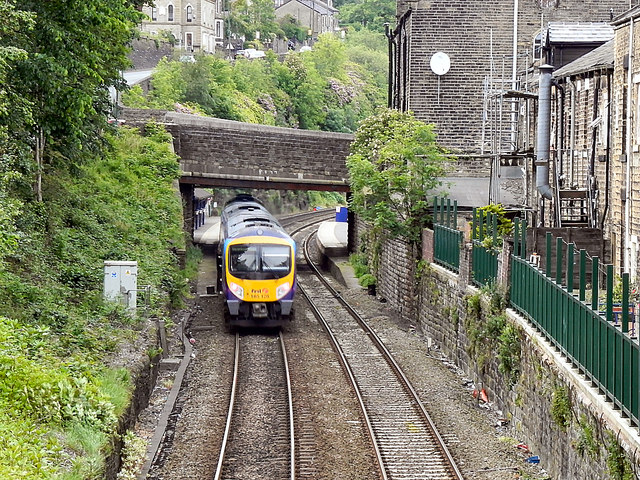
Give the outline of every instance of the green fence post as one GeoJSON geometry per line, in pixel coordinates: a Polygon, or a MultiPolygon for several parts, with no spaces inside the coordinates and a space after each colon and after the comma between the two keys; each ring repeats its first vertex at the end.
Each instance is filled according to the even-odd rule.
{"type": "Polygon", "coordinates": [[[526,259],[526,241],[527,227],[527,223],[526,219],[523,219],[522,223],[521,236],[521,257],[522,259],[526,259]]]}
{"type": "Polygon", "coordinates": [[[606,290],[607,288],[606,297],[606,320],[611,323],[613,319],[613,265],[606,265],[606,290]]]}
{"type": "Polygon", "coordinates": [[[586,288],[586,249],[580,249],[580,259],[579,276],[580,274],[579,283],[579,301],[584,302],[586,298],[585,292],[586,288]]]}
{"type": "Polygon", "coordinates": [[[493,241],[493,245],[496,246],[497,244],[497,216],[496,214],[492,214],[492,227],[493,241]]]}
{"type": "Polygon", "coordinates": [[[447,199],[446,206],[446,227],[451,228],[451,224],[450,226],[451,220],[451,200],[449,199],[447,199]]]}
{"type": "Polygon", "coordinates": [[[547,277],[551,278],[551,274],[552,270],[551,268],[552,260],[552,236],[551,232],[546,232],[546,260],[545,269],[547,277]]]}
{"type": "Polygon", "coordinates": [[[514,250],[513,255],[517,257],[520,257],[520,247],[519,243],[520,239],[520,220],[519,218],[515,218],[514,233],[514,250]]]}
{"type": "Polygon", "coordinates": [[[629,311],[629,272],[622,273],[622,310],[621,314],[622,332],[624,333],[628,333],[629,311]]]}
{"type": "Polygon", "coordinates": [[[575,243],[569,243],[567,249],[567,274],[566,278],[567,288],[567,292],[571,295],[573,294],[574,284],[574,259],[575,243]]]}
{"type": "Polygon", "coordinates": [[[473,207],[472,212],[472,234],[471,236],[472,240],[477,239],[477,235],[476,231],[477,227],[477,211],[476,207],[473,207]]]}
{"type": "Polygon", "coordinates": [[[557,236],[556,241],[556,283],[560,286],[562,283],[562,238],[557,236]]]}
{"type": "Polygon", "coordinates": [[[452,224],[452,228],[457,230],[458,226],[457,219],[458,221],[458,213],[457,200],[454,200],[453,207],[453,213],[452,224]]]}
{"type": "Polygon", "coordinates": [[[598,313],[599,309],[599,257],[596,256],[592,258],[592,297],[591,306],[593,313],[590,314],[590,319],[588,332],[589,340],[587,346],[587,368],[597,377],[599,374],[599,360],[594,358],[595,353],[598,349],[593,347],[598,344],[599,340],[598,331],[600,320],[598,313]]]}
{"type": "Polygon", "coordinates": [[[600,311],[599,310],[599,257],[596,256],[592,258],[592,305],[592,309],[596,312],[600,311]]]}

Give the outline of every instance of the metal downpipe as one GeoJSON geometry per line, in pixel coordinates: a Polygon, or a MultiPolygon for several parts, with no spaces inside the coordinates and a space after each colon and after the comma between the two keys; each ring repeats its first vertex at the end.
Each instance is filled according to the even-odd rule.
{"type": "Polygon", "coordinates": [[[536,186],[538,191],[543,198],[552,199],[552,192],[549,181],[550,141],[551,98],[551,85],[553,66],[546,64],[540,66],[538,120],[537,152],[535,164],[536,166],[536,186]]]}

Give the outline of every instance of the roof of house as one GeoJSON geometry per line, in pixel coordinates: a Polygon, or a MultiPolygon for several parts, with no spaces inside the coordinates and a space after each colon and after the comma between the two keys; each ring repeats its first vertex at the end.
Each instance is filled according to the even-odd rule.
{"type": "Polygon", "coordinates": [[[565,44],[598,43],[606,42],[613,38],[614,34],[614,27],[608,23],[578,22],[550,22],[546,28],[549,44],[565,44]]]}
{"type": "Polygon", "coordinates": [[[321,15],[332,15],[337,14],[338,10],[334,8],[329,6],[325,3],[320,0],[289,0],[275,9],[277,10],[283,7],[289,3],[294,1],[301,4],[314,11],[321,15]]]}
{"type": "Polygon", "coordinates": [[[636,5],[622,14],[616,17],[612,21],[613,26],[620,26],[625,24],[630,21],[630,19],[640,16],[640,5],[636,5]]]}
{"type": "Polygon", "coordinates": [[[613,39],[570,63],[562,67],[553,73],[554,78],[560,78],[592,71],[597,70],[608,69],[613,70],[614,64],[614,41],[613,39]]]}

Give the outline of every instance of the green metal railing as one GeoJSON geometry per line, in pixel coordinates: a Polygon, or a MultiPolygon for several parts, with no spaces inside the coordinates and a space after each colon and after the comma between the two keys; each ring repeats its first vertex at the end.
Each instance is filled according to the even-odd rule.
{"type": "Polygon", "coordinates": [[[457,230],[457,202],[449,200],[441,199],[441,201],[436,197],[434,200],[434,217],[433,221],[434,233],[434,259],[436,263],[441,265],[448,269],[458,273],[459,269],[460,249],[463,237],[462,232],[457,230]]]}
{"type": "Polygon", "coordinates": [[[474,208],[472,220],[472,282],[478,286],[483,286],[495,282],[497,277],[498,259],[497,215],[487,211],[486,215],[474,208]]]}
{"type": "Polygon", "coordinates": [[[598,256],[591,258],[590,272],[586,252],[579,250],[577,276],[575,271],[575,244],[568,244],[565,249],[561,238],[556,239],[555,252],[555,277],[552,279],[553,245],[551,234],[547,234],[546,262],[544,272],[526,258],[526,222],[520,223],[517,219],[515,226],[514,252],[512,258],[511,305],[530,320],[549,341],[553,344],[583,373],[593,382],[608,399],[638,426],[640,415],[640,354],[638,343],[629,336],[629,325],[635,325],[630,315],[629,288],[629,273],[622,273],[622,297],[618,326],[614,317],[614,277],[612,265],[607,265],[604,271],[600,268],[598,256]],[[600,313],[600,278],[605,277],[604,311],[600,313]],[[591,286],[587,289],[587,273],[591,274],[591,286]],[[578,276],[577,292],[574,278],[578,276]],[[563,271],[565,282],[563,286],[563,271]]]}

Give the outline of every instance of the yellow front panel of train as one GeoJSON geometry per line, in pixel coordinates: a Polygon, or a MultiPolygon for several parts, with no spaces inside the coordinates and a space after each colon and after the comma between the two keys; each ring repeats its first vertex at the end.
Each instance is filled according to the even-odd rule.
{"type": "Polygon", "coordinates": [[[284,239],[271,237],[252,236],[239,238],[230,242],[227,246],[226,264],[227,282],[230,286],[231,291],[242,300],[249,302],[273,302],[279,300],[292,288],[294,280],[293,249],[290,243],[284,239]],[[256,276],[271,276],[276,276],[280,278],[246,278],[256,276]]]}

